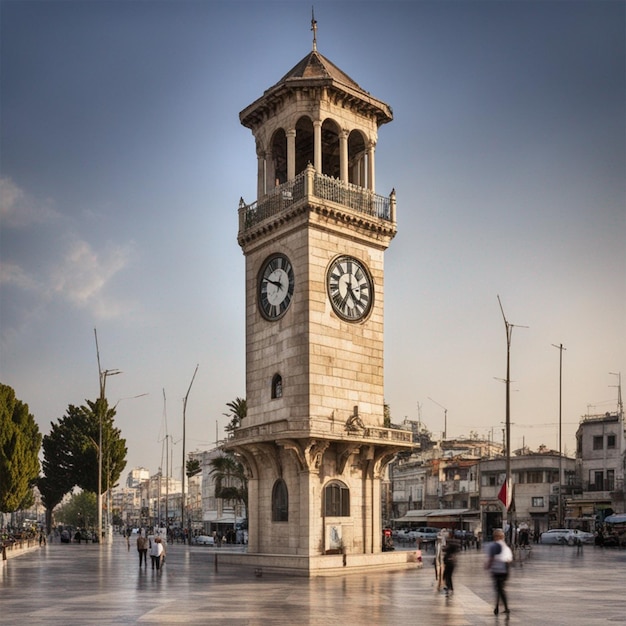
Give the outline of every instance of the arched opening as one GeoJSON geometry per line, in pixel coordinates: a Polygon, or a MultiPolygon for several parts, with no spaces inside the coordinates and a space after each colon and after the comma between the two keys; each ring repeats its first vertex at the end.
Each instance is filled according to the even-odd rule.
{"type": "Polygon", "coordinates": [[[274,484],[272,492],[272,521],[277,522],[284,522],[288,521],[288,492],[286,484],[283,479],[278,479],[274,484]]]}
{"type": "Polygon", "coordinates": [[[366,188],[368,187],[367,174],[367,153],[365,139],[363,135],[360,131],[352,131],[348,138],[348,179],[350,183],[366,188]]]}
{"type": "Polygon", "coordinates": [[[327,517],[350,517],[350,496],[349,487],[340,481],[335,480],[328,483],[324,490],[324,504],[323,502],[324,514],[327,517]]]}
{"type": "Polygon", "coordinates": [[[314,163],[314,134],[312,121],[307,117],[301,117],[296,124],[296,132],[295,151],[296,155],[295,164],[295,174],[297,175],[306,169],[308,163],[314,163]]]}
{"type": "Polygon", "coordinates": [[[322,173],[336,178],[340,178],[340,155],[339,132],[339,126],[332,120],[328,119],[323,122],[321,130],[322,156],[322,173]]]}
{"type": "Polygon", "coordinates": [[[284,129],[278,129],[274,134],[272,139],[271,146],[273,172],[269,172],[268,175],[273,177],[268,182],[268,189],[273,189],[277,184],[281,184],[287,181],[287,141],[284,129]]]}
{"type": "Polygon", "coordinates": [[[281,398],[283,394],[282,377],[278,373],[273,376],[271,386],[271,398],[274,399],[281,398]]]}

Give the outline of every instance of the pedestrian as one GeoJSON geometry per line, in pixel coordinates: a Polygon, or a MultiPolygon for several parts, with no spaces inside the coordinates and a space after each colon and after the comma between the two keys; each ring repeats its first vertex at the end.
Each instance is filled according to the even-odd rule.
{"type": "Polygon", "coordinates": [[[147,568],[147,555],[149,543],[149,539],[140,532],[137,536],[137,549],[139,557],[139,565],[141,568],[142,560],[144,564],[147,568]]]}
{"type": "Polygon", "coordinates": [[[498,615],[500,601],[501,599],[504,607],[504,613],[508,614],[510,612],[505,591],[505,585],[508,577],[509,567],[513,559],[513,554],[509,547],[504,540],[504,531],[500,529],[496,529],[493,533],[493,542],[488,549],[488,559],[485,566],[490,572],[492,576],[496,593],[496,603],[493,614],[498,615]]]}
{"type": "Polygon", "coordinates": [[[163,546],[161,542],[161,538],[157,536],[152,542],[152,547],[150,551],[151,558],[152,562],[152,569],[160,570],[162,556],[163,554],[163,546]]]}
{"type": "Polygon", "coordinates": [[[444,570],[443,574],[444,580],[444,590],[447,596],[453,593],[453,573],[455,568],[457,555],[459,551],[459,543],[453,538],[449,538],[443,550],[444,554],[443,559],[444,570]]]}

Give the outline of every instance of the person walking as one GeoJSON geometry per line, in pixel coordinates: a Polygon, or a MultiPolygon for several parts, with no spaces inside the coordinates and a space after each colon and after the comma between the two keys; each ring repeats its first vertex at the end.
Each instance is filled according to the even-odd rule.
{"type": "Polygon", "coordinates": [[[137,537],[137,549],[139,557],[139,565],[141,568],[142,561],[147,568],[147,558],[148,546],[149,542],[147,537],[140,532],[137,537]]]}
{"type": "Polygon", "coordinates": [[[452,537],[449,537],[443,550],[444,551],[443,560],[444,570],[443,574],[444,580],[444,589],[447,596],[453,593],[453,573],[455,568],[457,555],[459,551],[459,545],[456,539],[452,537]]]}
{"type": "Polygon", "coordinates": [[[493,533],[493,542],[488,549],[488,559],[485,566],[490,572],[492,576],[496,593],[496,603],[493,614],[498,615],[500,601],[501,599],[504,607],[504,613],[508,614],[510,612],[505,591],[505,585],[508,577],[509,565],[513,559],[513,555],[511,550],[504,540],[504,531],[500,529],[496,529],[493,533]]]}

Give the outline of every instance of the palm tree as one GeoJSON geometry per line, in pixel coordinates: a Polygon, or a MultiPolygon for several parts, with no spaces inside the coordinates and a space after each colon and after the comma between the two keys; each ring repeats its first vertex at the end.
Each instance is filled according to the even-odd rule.
{"type": "Polygon", "coordinates": [[[247,402],[245,398],[238,397],[233,401],[229,402],[225,405],[229,408],[229,412],[222,414],[231,419],[230,423],[225,426],[225,430],[228,432],[232,432],[241,426],[242,419],[247,416],[247,402]]]}
{"type": "Polygon", "coordinates": [[[248,486],[247,479],[243,465],[239,462],[231,455],[222,455],[211,460],[210,463],[211,468],[210,473],[214,478],[215,482],[215,497],[226,500],[232,500],[243,503],[247,511],[248,501],[248,486]]]}

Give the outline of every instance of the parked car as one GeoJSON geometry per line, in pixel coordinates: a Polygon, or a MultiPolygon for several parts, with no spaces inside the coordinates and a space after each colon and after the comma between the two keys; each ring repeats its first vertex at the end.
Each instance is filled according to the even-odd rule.
{"type": "Polygon", "coordinates": [[[192,544],[201,545],[206,545],[215,546],[214,538],[211,536],[203,535],[199,535],[192,538],[192,544]]]}
{"type": "Polygon", "coordinates": [[[542,533],[540,541],[543,544],[577,545],[577,543],[588,544],[593,544],[595,539],[594,534],[575,529],[552,529],[542,533]]]}
{"type": "Polygon", "coordinates": [[[60,535],[60,539],[62,543],[69,543],[71,542],[71,538],[70,533],[68,530],[63,530],[60,535]]]}
{"type": "Polygon", "coordinates": [[[440,533],[442,529],[431,527],[420,527],[412,531],[416,539],[419,539],[423,541],[431,541],[436,540],[440,533]]]}

